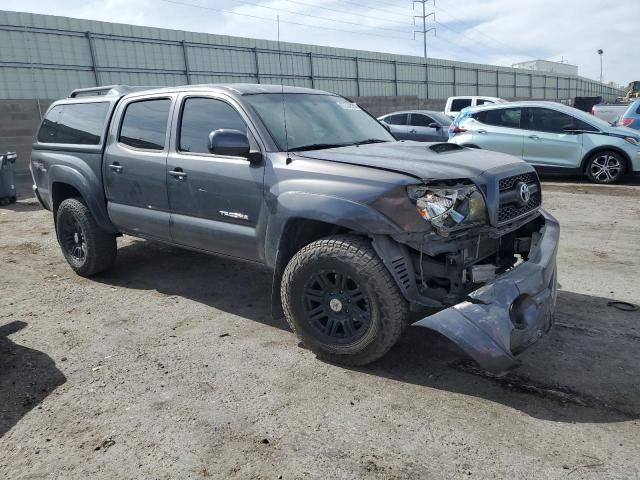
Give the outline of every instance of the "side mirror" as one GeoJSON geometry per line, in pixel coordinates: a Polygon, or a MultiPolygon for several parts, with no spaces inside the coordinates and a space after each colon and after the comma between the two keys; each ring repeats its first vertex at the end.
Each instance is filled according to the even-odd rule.
{"type": "Polygon", "coordinates": [[[209,133],[209,144],[208,146],[210,153],[223,156],[229,156],[249,158],[250,152],[250,144],[247,135],[239,130],[225,129],[219,129],[209,133]]]}
{"type": "Polygon", "coordinates": [[[430,128],[439,129],[442,127],[438,124],[434,122],[435,123],[430,123],[429,126],[430,128]]]}

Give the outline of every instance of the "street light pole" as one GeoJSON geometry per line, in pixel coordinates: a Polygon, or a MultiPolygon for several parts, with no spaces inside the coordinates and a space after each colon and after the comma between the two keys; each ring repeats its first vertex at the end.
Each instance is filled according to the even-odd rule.
{"type": "Polygon", "coordinates": [[[597,52],[599,54],[600,60],[600,83],[603,83],[603,51],[602,49],[598,49],[597,52]]]}

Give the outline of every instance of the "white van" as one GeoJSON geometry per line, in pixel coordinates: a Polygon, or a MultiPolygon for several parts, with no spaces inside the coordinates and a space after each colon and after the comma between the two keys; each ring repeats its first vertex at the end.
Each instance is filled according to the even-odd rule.
{"type": "Polygon", "coordinates": [[[507,103],[507,101],[496,97],[474,96],[456,96],[448,98],[446,104],[444,112],[448,117],[454,118],[463,108],[502,103],[507,103]]]}

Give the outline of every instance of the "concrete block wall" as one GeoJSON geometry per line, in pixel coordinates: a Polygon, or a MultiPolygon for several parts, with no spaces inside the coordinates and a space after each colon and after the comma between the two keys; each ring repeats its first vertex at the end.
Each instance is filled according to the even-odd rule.
{"type": "Polygon", "coordinates": [[[371,96],[369,97],[354,97],[353,100],[365,109],[375,116],[380,116],[391,112],[403,110],[413,110],[417,109],[428,110],[443,111],[446,103],[446,99],[430,99],[420,98],[416,96],[371,96]]]}

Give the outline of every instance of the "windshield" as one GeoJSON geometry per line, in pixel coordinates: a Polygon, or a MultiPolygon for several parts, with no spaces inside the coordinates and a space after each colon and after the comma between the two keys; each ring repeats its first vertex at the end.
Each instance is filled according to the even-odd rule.
{"type": "Polygon", "coordinates": [[[263,94],[247,95],[243,98],[252,106],[265,125],[280,150],[308,150],[366,143],[394,141],[393,137],[378,121],[362,110],[356,105],[339,96],[314,94],[278,94],[263,94]],[[286,139],[284,116],[286,111],[286,139]]]}

